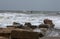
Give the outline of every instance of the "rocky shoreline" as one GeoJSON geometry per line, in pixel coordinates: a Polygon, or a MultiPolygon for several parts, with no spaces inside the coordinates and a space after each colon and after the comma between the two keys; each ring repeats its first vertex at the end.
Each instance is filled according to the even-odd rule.
{"type": "MultiPolygon", "coordinates": [[[[5,26],[8,28],[0,28],[0,37],[5,37],[9,39],[40,39],[38,38],[46,39],[43,37],[47,37],[48,34],[46,33],[49,31],[53,31],[51,30],[55,28],[53,27],[55,26],[52,21],[53,20],[48,19],[44,19],[43,22],[45,23],[38,25],[38,27],[35,25],[33,25],[29,22],[27,22],[23,25],[19,23],[15,22],[13,22],[13,25],[11,25],[5,26]],[[39,31],[38,32],[38,30],[39,30],[39,31]]],[[[50,38],[50,37],[49,36],[49,38],[50,38]]],[[[54,39],[55,39],[55,38],[54,37],[54,39]]]]}

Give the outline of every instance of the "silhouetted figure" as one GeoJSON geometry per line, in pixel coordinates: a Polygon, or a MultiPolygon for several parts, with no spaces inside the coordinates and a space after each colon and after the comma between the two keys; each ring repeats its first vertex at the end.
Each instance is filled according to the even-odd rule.
{"type": "Polygon", "coordinates": [[[33,12],[31,11],[30,11],[31,13],[33,12]]]}

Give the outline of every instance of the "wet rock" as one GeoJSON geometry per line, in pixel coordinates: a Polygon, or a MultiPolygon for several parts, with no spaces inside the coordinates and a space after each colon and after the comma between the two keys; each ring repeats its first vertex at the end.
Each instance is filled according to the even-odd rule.
{"type": "Polygon", "coordinates": [[[29,27],[31,26],[31,23],[27,22],[23,25],[29,27]]]}
{"type": "Polygon", "coordinates": [[[40,24],[39,26],[40,30],[44,33],[49,29],[49,26],[46,24],[40,24]]]}
{"type": "Polygon", "coordinates": [[[44,19],[44,24],[48,24],[50,28],[54,28],[54,24],[53,24],[52,20],[48,19],[44,19]]]}
{"type": "Polygon", "coordinates": [[[18,28],[23,29],[23,25],[18,26],[14,25],[9,25],[5,27],[9,28],[13,28],[11,29],[18,28]]]}
{"type": "Polygon", "coordinates": [[[23,29],[25,27],[21,24],[16,22],[13,22],[13,26],[15,26],[15,28],[19,28],[23,29]]]}
{"type": "Polygon", "coordinates": [[[21,28],[22,30],[23,26],[23,25],[19,23],[15,22],[13,22],[13,25],[9,25],[5,27],[10,28],[21,28]]]}
{"type": "Polygon", "coordinates": [[[17,26],[9,25],[5,27],[12,29],[13,29],[17,26]]]}
{"type": "Polygon", "coordinates": [[[16,28],[21,28],[22,30],[23,26],[21,23],[18,27],[17,25],[16,28]]]}
{"type": "Polygon", "coordinates": [[[41,24],[40,23],[39,28],[48,28],[50,27],[46,24],[41,24]]]}
{"type": "Polygon", "coordinates": [[[34,29],[38,27],[35,25],[31,25],[31,23],[27,22],[23,25],[27,28],[28,27],[32,29],[34,29]]]}
{"type": "Polygon", "coordinates": [[[31,29],[30,26],[31,28],[31,23],[27,22],[24,24],[24,28],[27,29],[31,29]]]}
{"type": "Polygon", "coordinates": [[[13,25],[18,25],[19,27],[20,23],[14,22],[13,22],[13,25]]]}
{"type": "Polygon", "coordinates": [[[35,25],[31,25],[30,28],[35,29],[38,27],[35,25]]]}

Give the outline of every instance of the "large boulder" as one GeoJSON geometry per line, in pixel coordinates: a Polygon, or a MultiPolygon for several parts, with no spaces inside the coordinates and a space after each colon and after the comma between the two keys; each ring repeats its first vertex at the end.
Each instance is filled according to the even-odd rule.
{"type": "Polygon", "coordinates": [[[54,28],[54,24],[53,24],[52,20],[48,19],[44,19],[43,23],[44,21],[44,24],[48,24],[50,28],[54,28]]]}
{"type": "Polygon", "coordinates": [[[11,33],[11,39],[38,39],[39,36],[37,32],[34,32],[29,30],[19,29],[15,29],[17,30],[13,30],[11,33]]]}

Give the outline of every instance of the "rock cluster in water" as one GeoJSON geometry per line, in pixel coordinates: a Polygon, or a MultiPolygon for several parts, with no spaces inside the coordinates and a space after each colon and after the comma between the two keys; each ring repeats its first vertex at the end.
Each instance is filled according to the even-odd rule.
{"type": "MultiPolygon", "coordinates": [[[[45,35],[46,31],[50,30],[48,29],[53,29],[54,28],[54,24],[53,24],[52,20],[48,19],[44,19],[43,22],[45,23],[35,26],[37,25],[33,25],[29,22],[25,22],[25,24],[23,25],[19,23],[15,22],[13,22],[13,26],[16,28],[24,29],[29,30],[33,30],[37,28],[41,30],[43,32],[39,32],[39,36],[42,37],[45,35]]],[[[8,26],[6,27],[10,27],[12,26],[8,26]]]]}

